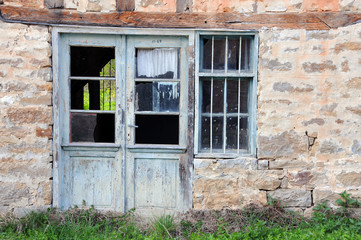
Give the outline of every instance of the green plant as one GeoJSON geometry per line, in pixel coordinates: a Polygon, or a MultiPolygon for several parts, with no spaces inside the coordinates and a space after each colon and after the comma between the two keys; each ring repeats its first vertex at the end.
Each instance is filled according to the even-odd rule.
{"type": "Polygon", "coordinates": [[[342,199],[338,199],[334,202],[341,208],[338,211],[339,214],[347,216],[350,214],[349,209],[352,208],[356,208],[361,207],[361,203],[356,199],[351,198],[351,194],[346,192],[346,189],[345,191],[339,194],[341,198],[342,199]]]}
{"type": "Polygon", "coordinates": [[[277,208],[282,208],[282,205],[280,200],[273,198],[269,195],[267,195],[267,204],[270,206],[277,208]]]}
{"type": "Polygon", "coordinates": [[[176,229],[176,225],[174,221],[174,217],[170,215],[163,215],[165,216],[156,217],[153,219],[152,224],[155,235],[164,238],[172,238],[172,235],[175,233],[176,229]]]}

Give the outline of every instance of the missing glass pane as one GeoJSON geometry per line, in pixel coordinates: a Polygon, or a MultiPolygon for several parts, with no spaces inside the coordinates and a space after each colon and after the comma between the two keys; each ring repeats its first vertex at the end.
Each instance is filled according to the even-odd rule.
{"type": "Polygon", "coordinates": [[[179,48],[155,48],[153,49],[136,49],[136,78],[151,78],[174,79],[179,79],[179,48]]]}
{"type": "Polygon", "coordinates": [[[99,76],[114,77],[115,75],[115,53],[114,48],[100,47],[87,47],[71,46],[70,50],[71,58],[71,76],[78,76],[101,77],[99,76]]]}
{"type": "Polygon", "coordinates": [[[115,121],[114,114],[92,113],[71,113],[70,118],[71,131],[70,142],[95,142],[114,143],[115,139],[115,121]]]}
{"type": "Polygon", "coordinates": [[[88,81],[86,80],[71,80],[71,109],[88,110],[115,110],[115,81],[111,80],[88,81]]]}
{"type": "Polygon", "coordinates": [[[204,80],[201,82],[202,96],[202,112],[205,113],[210,113],[211,107],[211,80],[204,80]]]}
{"type": "Polygon", "coordinates": [[[136,111],[143,111],[166,112],[178,112],[179,110],[180,87],[180,83],[168,82],[137,82],[136,85],[136,96],[135,105],[136,111]]]}
{"type": "Polygon", "coordinates": [[[135,142],[139,144],[179,144],[179,116],[165,115],[136,115],[136,125],[139,127],[135,129],[135,142]]]}

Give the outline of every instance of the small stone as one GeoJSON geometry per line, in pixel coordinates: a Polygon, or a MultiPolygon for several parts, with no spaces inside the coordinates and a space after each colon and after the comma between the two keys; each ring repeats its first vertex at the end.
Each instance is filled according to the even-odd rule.
{"type": "Polygon", "coordinates": [[[258,169],[261,170],[267,170],[268,168],[268,160],[258,160],[258,169]]]}

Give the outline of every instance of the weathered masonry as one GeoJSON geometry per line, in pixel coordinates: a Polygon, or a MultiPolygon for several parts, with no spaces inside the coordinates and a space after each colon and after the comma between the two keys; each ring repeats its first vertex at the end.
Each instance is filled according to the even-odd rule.
{"type": "Polygon", "coordinates": [[[133,208],[146,213],[185,211],[192,208],[201,209],[239,208],[251,203],[265,205],[268,196],[280,200],[283,205],[308,215],[313,206],[327,200],[332,207],[339,194],[345,190],[357,198],[361,197],[361,2],[357,0],[301,1],[275,0],[220,1],[202,0],[27,0],[0,0],[0,212],[22,213],[52,206],[64,209],[74,206],[93,205],[98,209],[125,212],[133,208]]]}

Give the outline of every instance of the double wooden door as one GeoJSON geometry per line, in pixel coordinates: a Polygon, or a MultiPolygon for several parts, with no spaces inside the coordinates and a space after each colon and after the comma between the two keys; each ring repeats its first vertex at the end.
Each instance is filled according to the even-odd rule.
{"type": "Polygon", "coordinates": [[[59,191],[57,196],[60,208],[65,209],[75,206],[93,206],[99,209],[125,212],[133,208],[150,212],[181,211],[190,207],[189,190],[185,176],[189,177],[187,152],[188,90],[188,58],[187,54],[188,38],[179,36],[147,36],[79,34],[62,34],[59,41],[58,96],[55,96],[56,125],[59,135],[54,137],[61,149],[55,158],[58,165],[58,175],[59,191]]]}

